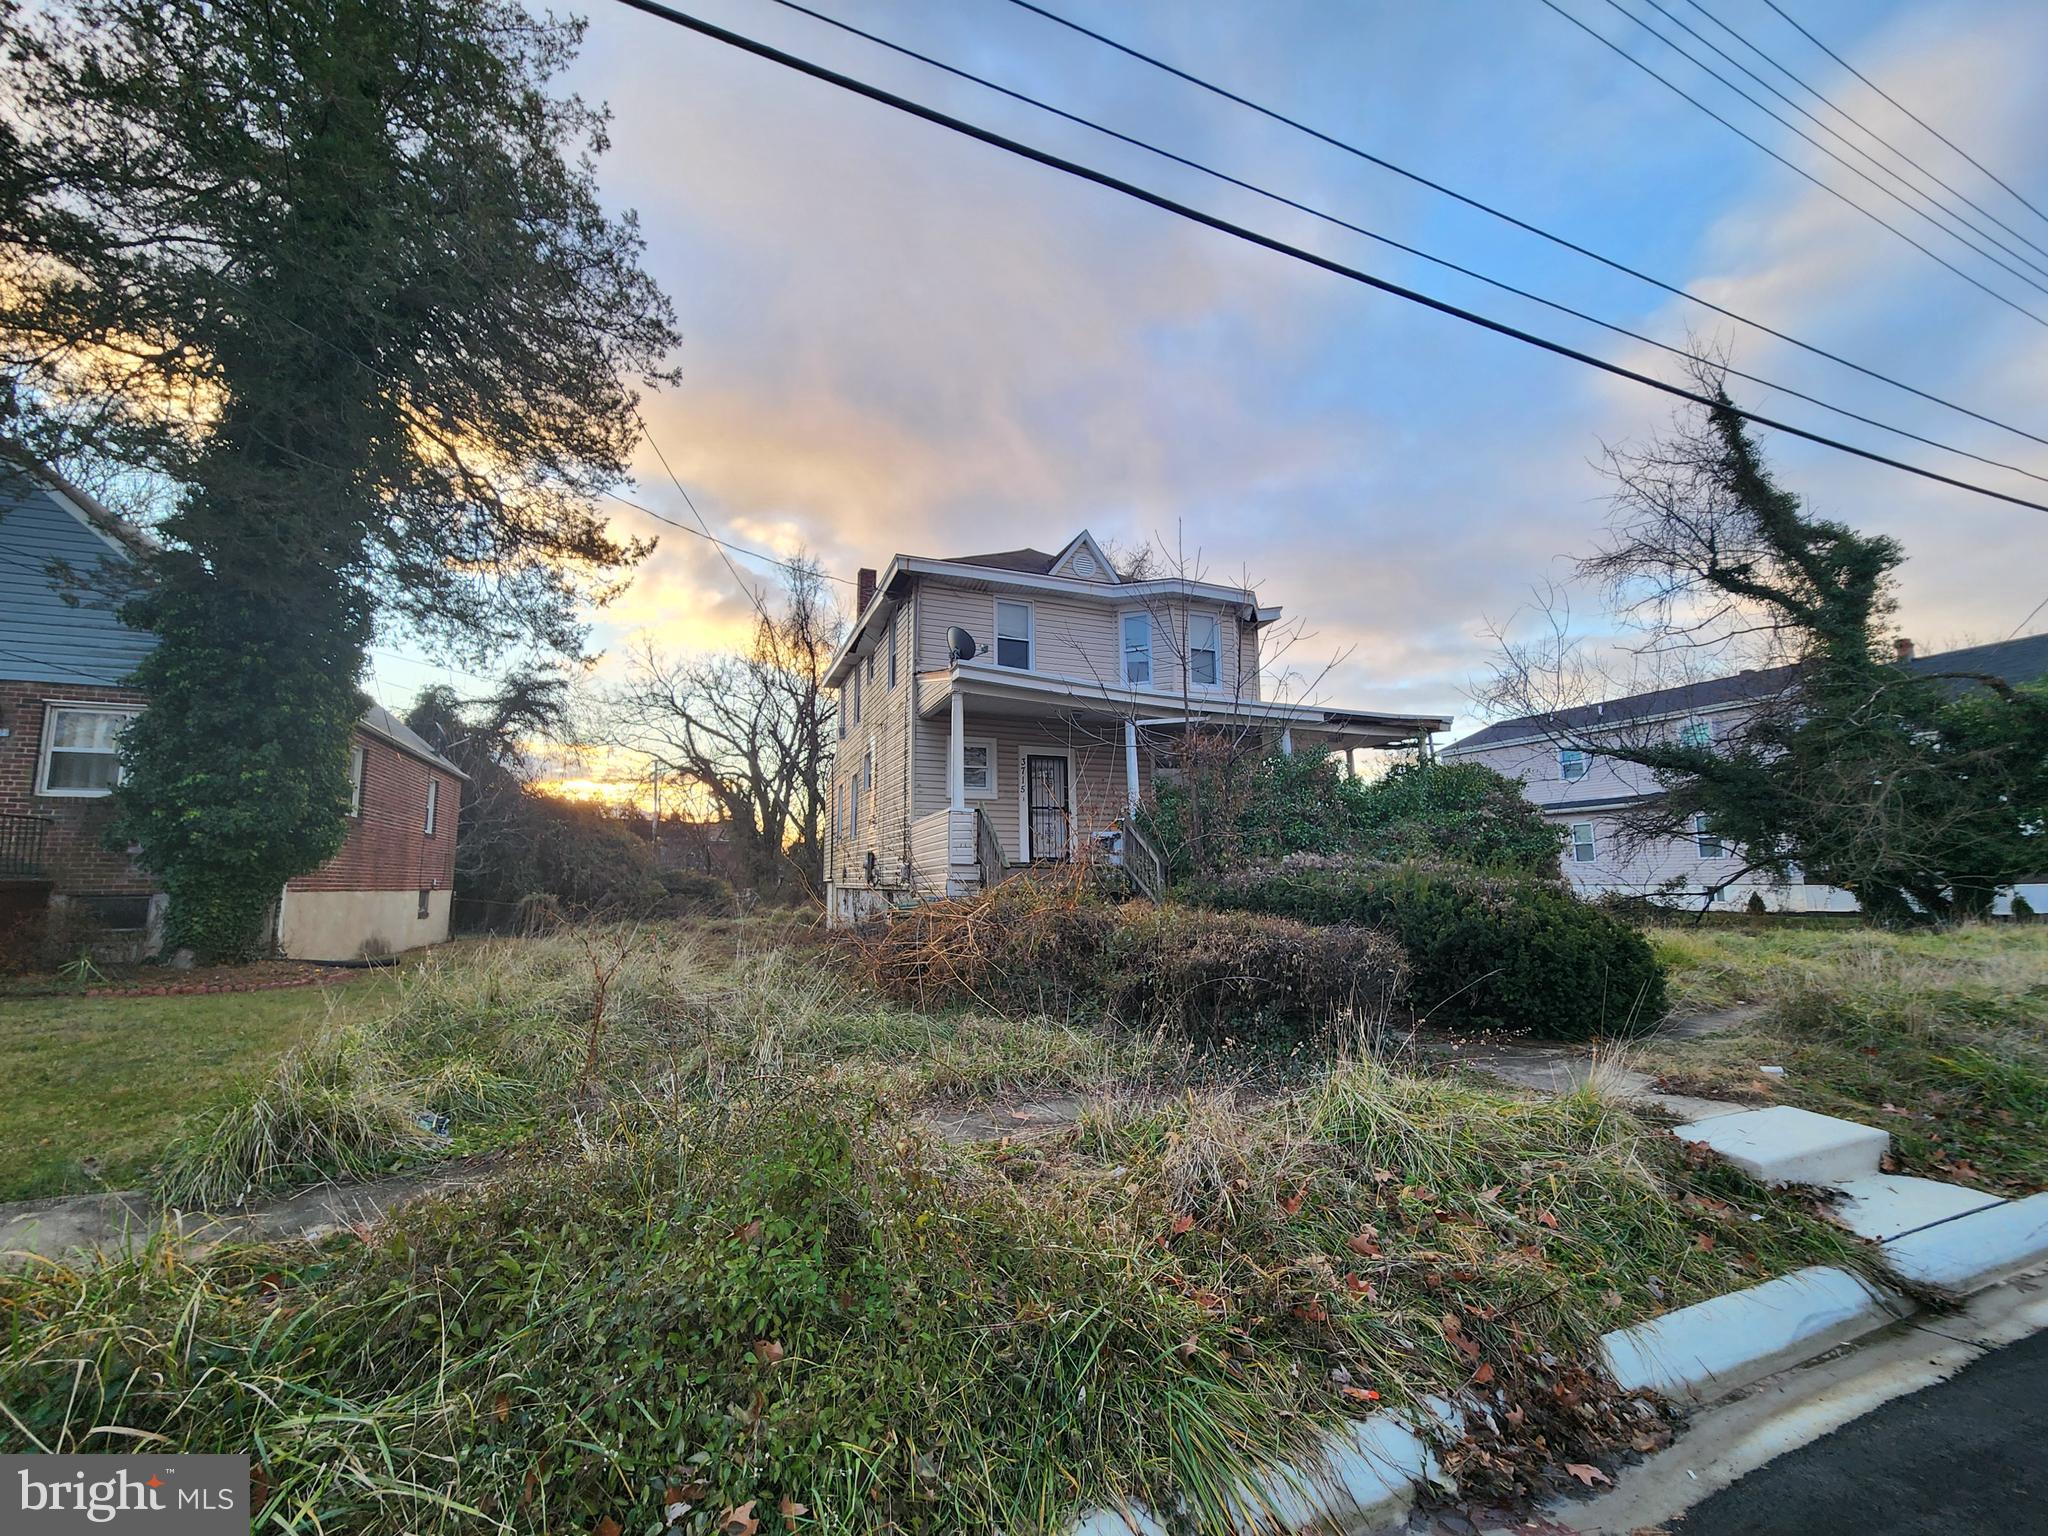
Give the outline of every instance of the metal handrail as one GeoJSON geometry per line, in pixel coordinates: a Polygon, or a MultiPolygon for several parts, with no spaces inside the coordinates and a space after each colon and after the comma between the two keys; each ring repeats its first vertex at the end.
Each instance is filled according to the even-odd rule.
{"type": "Polygon", "coordinates": [[[43,839],[52,818],[32,814],[0,813],[0,877],[40,877],[47,873],[43,862],[43,839]]]}

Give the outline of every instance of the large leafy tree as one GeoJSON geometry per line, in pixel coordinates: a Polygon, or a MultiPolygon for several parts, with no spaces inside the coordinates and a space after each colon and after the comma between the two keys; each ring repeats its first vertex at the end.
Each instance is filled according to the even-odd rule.
{"type": "MultiPolygon", "coordinates": [[[[1653,842],[1691,835],[1698,818],[1741,857],[1737,870],[1844,887],[1880,919],[1941,918],[1984,912],[1999,887],[2038,875],[2048,854],[2048,689],[2011,687],[2001,678],[1901,665],[1887,640],[1902,549],[1893,541],[1811,513],[1797,495],[1778,484],[1716,375],[1702,376],[1717,401],[1643,449],[1611,457],[1619,488],[1608,544],[1581,569],[1603,582],[1647,628],[1646,655],[1746,657],[1776,683],[1737,726],[1711,742],[1690,737],[1672,720],[1623,723],[1570,739],[1588,752],[1647,767],[1665,792],[1630,816],[1629,834],[1653,842]]],[[[1507,676],[1525,685],[1530,669],[1517,664],[1507,676]]]]}
{"type": "Polygon", "coordinates": [[[604,112],[549,87],[578,44],[580,24],[535,18],[505,0],[78,0],[27,12],[0,0],[0,110],[7,164],[0,178],[0,436],[46,462],[94,454],[175,489],[133,618],[161,638],[138,677],[153,705],[128,735],[120,826],[170,892],[172,938],[213,956],[246,951],[278,886],[333,854],[343,837],[347,746],[366,646],[381,621],[475,657],[518,644],[574,650],[579,600],[604,598],[647,546],[610,537],[594,498],[624,476],[638,430],[635,385],[655,382],[674,336],[670,306],[642,269],[636,224],[599,206],[591,159],[605,147],[604,112]]]}

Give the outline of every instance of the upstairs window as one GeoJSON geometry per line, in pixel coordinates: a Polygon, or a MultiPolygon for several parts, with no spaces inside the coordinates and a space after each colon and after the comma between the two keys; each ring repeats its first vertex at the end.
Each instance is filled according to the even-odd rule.
{"type": "Polygon", "coordinates": [[[851,714],[852,724],[859,725],[862,714],[862,698],[863,692],[861,674],[857,668],[851,675],[852,695],[851,714]]]}
{"type": "Polygon", "coordinates": [[[51,705],[46,716],[36,792],[46,795],[79,797],[108,795],[123,777],[116,750],[119,737],[133,718],[134,711],[51,705]]]}
{"type": "Polygon", "coordinates": [[[1593,823],[1589,822],[1579,822],[1570,824],[1571,851],[1574,862],[1593,862],[1596,858],[1596,848],[1593,823]]]}
{"type": "Polygon", "coordinates": [[[1692,749],[1710,748],[1713,743],[1713,730],[1711,722],[1706,720],[1690,720],[1682,725],[1677,735],[1677,743],[1682,747],[1692,749]]]}
{"type": "Polygon", "coordinates": [[[839,689],[839,706],[836,712],[837,739],[844,740],[848,732],[850,696],[850,685],[842,683],[839,689]]]}
{"type": "Polygon", "coordinates": [[[436,834],[438,807],[438,780],[430,777],[427,788],[424,822],[424,836],[431,837],[436,834]]]}
{"type": "Polygon", "coordinates": [[[1194,614],[1189,619],[1189,679],[1192,686],[1212,688],[1220,684],[1220,621],[1214,614],[1194,614]]]}
{"type": "Polygon", "coordinates": [[[1131,684],[1150,685],[1153,680],[1152,655],[1152,623],[1149,613],[1138,612],[1123,614],[1121,627],[1124,682],[1131,684]]]}
{"type": "Polygon", "coordinates": [[[1029,671],[1033,664],[1033,610],[1029,603],[998,600],[995,605],[995,661],[998,666],[1029,671]]]}
{"type": "Polygon", "coordinates": [[[1692,817],[1691,828],[1699,857],[1706,859],[1716,859],[1724,856],[1725,849],[1722,840],[1710,830],[1709,819],[1704,812],[1692,817]]]}
{"type": "Polygon", "coordinates": [[[896,646],[896,622],[892,616],[886,632],[885,641],[887,648],[887,688],[892,691],[897,684],[898,664],[896,646]]]}
{"type": "Polygon", "coordinates": [[[365,747],[357,743],[351,747],[350,762],[350,778],[351,788],[349,816],[359,818],[362,812],[366,756],[365,747]]]}
{"type": "Polygon", "coordinates": [[[1586,776],[1589,764],[1588,753],[1579,749],[1561,749],[1558,754],[1559,776],[1563,782],[1577,782],[1586,776]]]}

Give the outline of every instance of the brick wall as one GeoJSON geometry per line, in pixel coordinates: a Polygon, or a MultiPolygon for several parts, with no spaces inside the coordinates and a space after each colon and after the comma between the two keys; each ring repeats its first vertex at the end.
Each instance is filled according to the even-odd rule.
{"type": "Polygon", "coordinates": [[[114,810],[107,797],[42,796],[34,792],[47,703],[51,700],[93,704],[142,704],[144,695],[129,688],[0,680],[0,725],[10,733],[0,739],[0,814],[26,814],[44,818],[43,860],[60,894],[135,894],[152,892],[154,884],[124,853],[106,848],[102,838],[114,810]]]}
{"type": "Polygon", "coordinates": [[[289,891],[318,891],[448,889],[452,881],[461,781],[368,733],[359,732],[355,740],[366,750],[360,815],[351,820],[343,850],[317,871],[289,882],[289,891]],[[429,780],[439,782],[434,836],[425,835],[425,816],[429,780]]]}
{"type": "MultiPolygon", "coordinates": [[[[362,815],[351,821],[343,850],[323,868],[290,883],[290,889],[314,891],[447,889],[451,885],[461,781],[371,735],[359,731],[355,740],[366,749],[362,815]],[[439,780],[435,836],[423,833],[428,778],[439,780]]],[[[0,680],[0,765],[0,814],[27,814],[46,818],[42,857],[59,895],[130,895],[154,892],[154,882],[122,852],[106,849],[101,838],[114,810],[110,798],[36,795],[35,782],[47,701],[142,705],[145,696],[129,688],[0,680]]]]}

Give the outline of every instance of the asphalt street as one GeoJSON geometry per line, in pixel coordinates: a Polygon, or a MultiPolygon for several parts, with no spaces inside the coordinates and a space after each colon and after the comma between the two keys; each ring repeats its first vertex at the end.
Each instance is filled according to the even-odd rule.
{"type": "Polygon", "coordinates": [[[1897,1400],[1770,1464],[1703,1501],[1668,1529],[1679,1536],[1946,1536],[1982,1532],[2010,1536],[2048,1536],[2048,1331],[1981,1357],[1949,1380],[1897,1400]]]}

